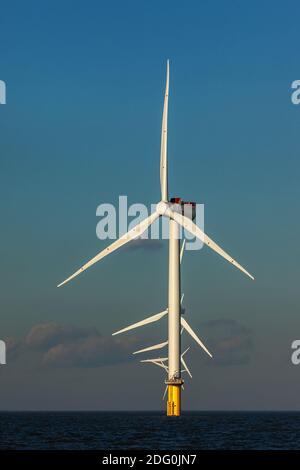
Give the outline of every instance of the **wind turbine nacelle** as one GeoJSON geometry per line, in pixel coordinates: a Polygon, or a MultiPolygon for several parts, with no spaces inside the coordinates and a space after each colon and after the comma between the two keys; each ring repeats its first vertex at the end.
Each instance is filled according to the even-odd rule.
{"type": "Polygon", "coordinates": [[[181,213],[192,220],[194,220],[196,216],[196,202],[184,201],[179,197],[175,197],[170,199],[170,203],[173,205],[172,209],[180,213],[181,213]]]}

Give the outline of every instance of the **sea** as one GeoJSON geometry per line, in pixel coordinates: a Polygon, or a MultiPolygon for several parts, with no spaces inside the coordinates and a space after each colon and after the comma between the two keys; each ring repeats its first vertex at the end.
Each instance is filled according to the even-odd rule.
{"type": "Polygon", "coordinates": [[[181,417],[166,417],[163,412],[101,412],[97,411],[81,412],[0,412],[0,450],[15,450],[133,450],[137,449],[146,450],[214,450],[218,449],[227,450],[235,449],[252,450],[300,450],[300,412],[184,412],[181,417]]]}

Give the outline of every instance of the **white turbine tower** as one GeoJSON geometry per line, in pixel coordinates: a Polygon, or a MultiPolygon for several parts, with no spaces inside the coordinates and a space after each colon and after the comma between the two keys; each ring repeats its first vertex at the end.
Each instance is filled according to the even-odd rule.
{"type": "MultiPolygon", "coordinates": [[[[115,333],[120,333],[158,320],[168,314],[168,357],[145,360],[152,362],[166,370],[169,376],[166,382],[168,390],[167,415],[179,416],[181,409],[181,387],[183,383],[181,376],[181,363],[188,370],[181,353],[181,326],[189,333],[208,354],[210,354],[196,334],[191,328],[181,314],[180,269],[180,227],[185,229],[252,279],[254,279],[252,275],[211,239],[194,223],[192,219],[184,215],[184,202],[179,198],[169,199],[168,190],[167,149],[167,131],[169,84],[169,61],[167,61],[167,74],[162,123],[160,169],[161,200],[157,203],[155,212],[141,222],[90,260],[57,286],[62,286],[100,260],[109,254],[131,241],[138,238],[161,216],[169,218],[169,272],[168,295],[168,309],[161,312],[115,333]],[[169,361],[166,367],[165,361],[169,361]]],[[[195,209],[195,202],[191,206],[195,209]]]]}

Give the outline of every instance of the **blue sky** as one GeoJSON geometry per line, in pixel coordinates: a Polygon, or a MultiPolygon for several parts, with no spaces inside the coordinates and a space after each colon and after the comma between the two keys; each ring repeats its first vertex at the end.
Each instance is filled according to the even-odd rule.
{"type": "MultiPolygon", "coordinates": [[[[22,346],[1,370],[2,409],[61,408],[116,409],[117,377],[130,377],[125,389],[129,398],[122,408],[159,408],[163,377],[159,372],[121,358],[112,365],[99,363],[57,367],[43,363],[48,345],[38,350],[29,348],[28,332],[42,323],[57,325],[53,333],[69,344],[62,325],[70,325],[71,330],[93,328],[106,338],[117,328],[164,309],[167,298],[167,248],[127,250],[111,256],[60,291],[54,286],[106,244],[96,239],[96,207],[103,202],[115,203],[122,194],[128,195],[129,202],[153,203],[159,199],[159,167],[160,133],[166,59],[170,58],[169,153],[169,179],[171,195],[205,204],[205,230],[257,277],[254,284],[208,250],[186,254],[183,269],[183,288],[190,321],[203,337],[216,346],[216,325],[243,343],[243,360],[209,365],[194,345],[190,360],[195,379],[188,389],[185,408],[208,409],[299,409],[299,370],[290,363],[290,344],[300,335],[299,309],[299,141],[300,107],[291,104],[291,83],[299,77],[299,5],[295,2],[179,2],[13,1],[1,6],[0,25],[0,78],[7,84],[7,104],[0,107],[1,311],[0,338],[11,337],[22,346]],[[11,391],[22,387],[22,396],[11,391]]],[[[167,333],[155,326],[136,333],[134,341],[143,346],[167,333]]]]}

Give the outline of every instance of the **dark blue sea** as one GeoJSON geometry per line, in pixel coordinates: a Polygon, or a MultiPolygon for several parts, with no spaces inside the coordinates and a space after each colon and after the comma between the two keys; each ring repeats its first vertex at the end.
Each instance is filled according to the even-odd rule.
{"type": "Polygon", "coordinates": [[[179,418],[168,418],[161,412],[0,412],[0,449],[34,449],[53,450],[66,449],[75,450],[79,449],[118,450],[142,449],[147,450],[192,450],[239,449],[256,450],[263,449],[267,450],[280,449],[300,449],[300,412],[186,412],[179,418]]]}

